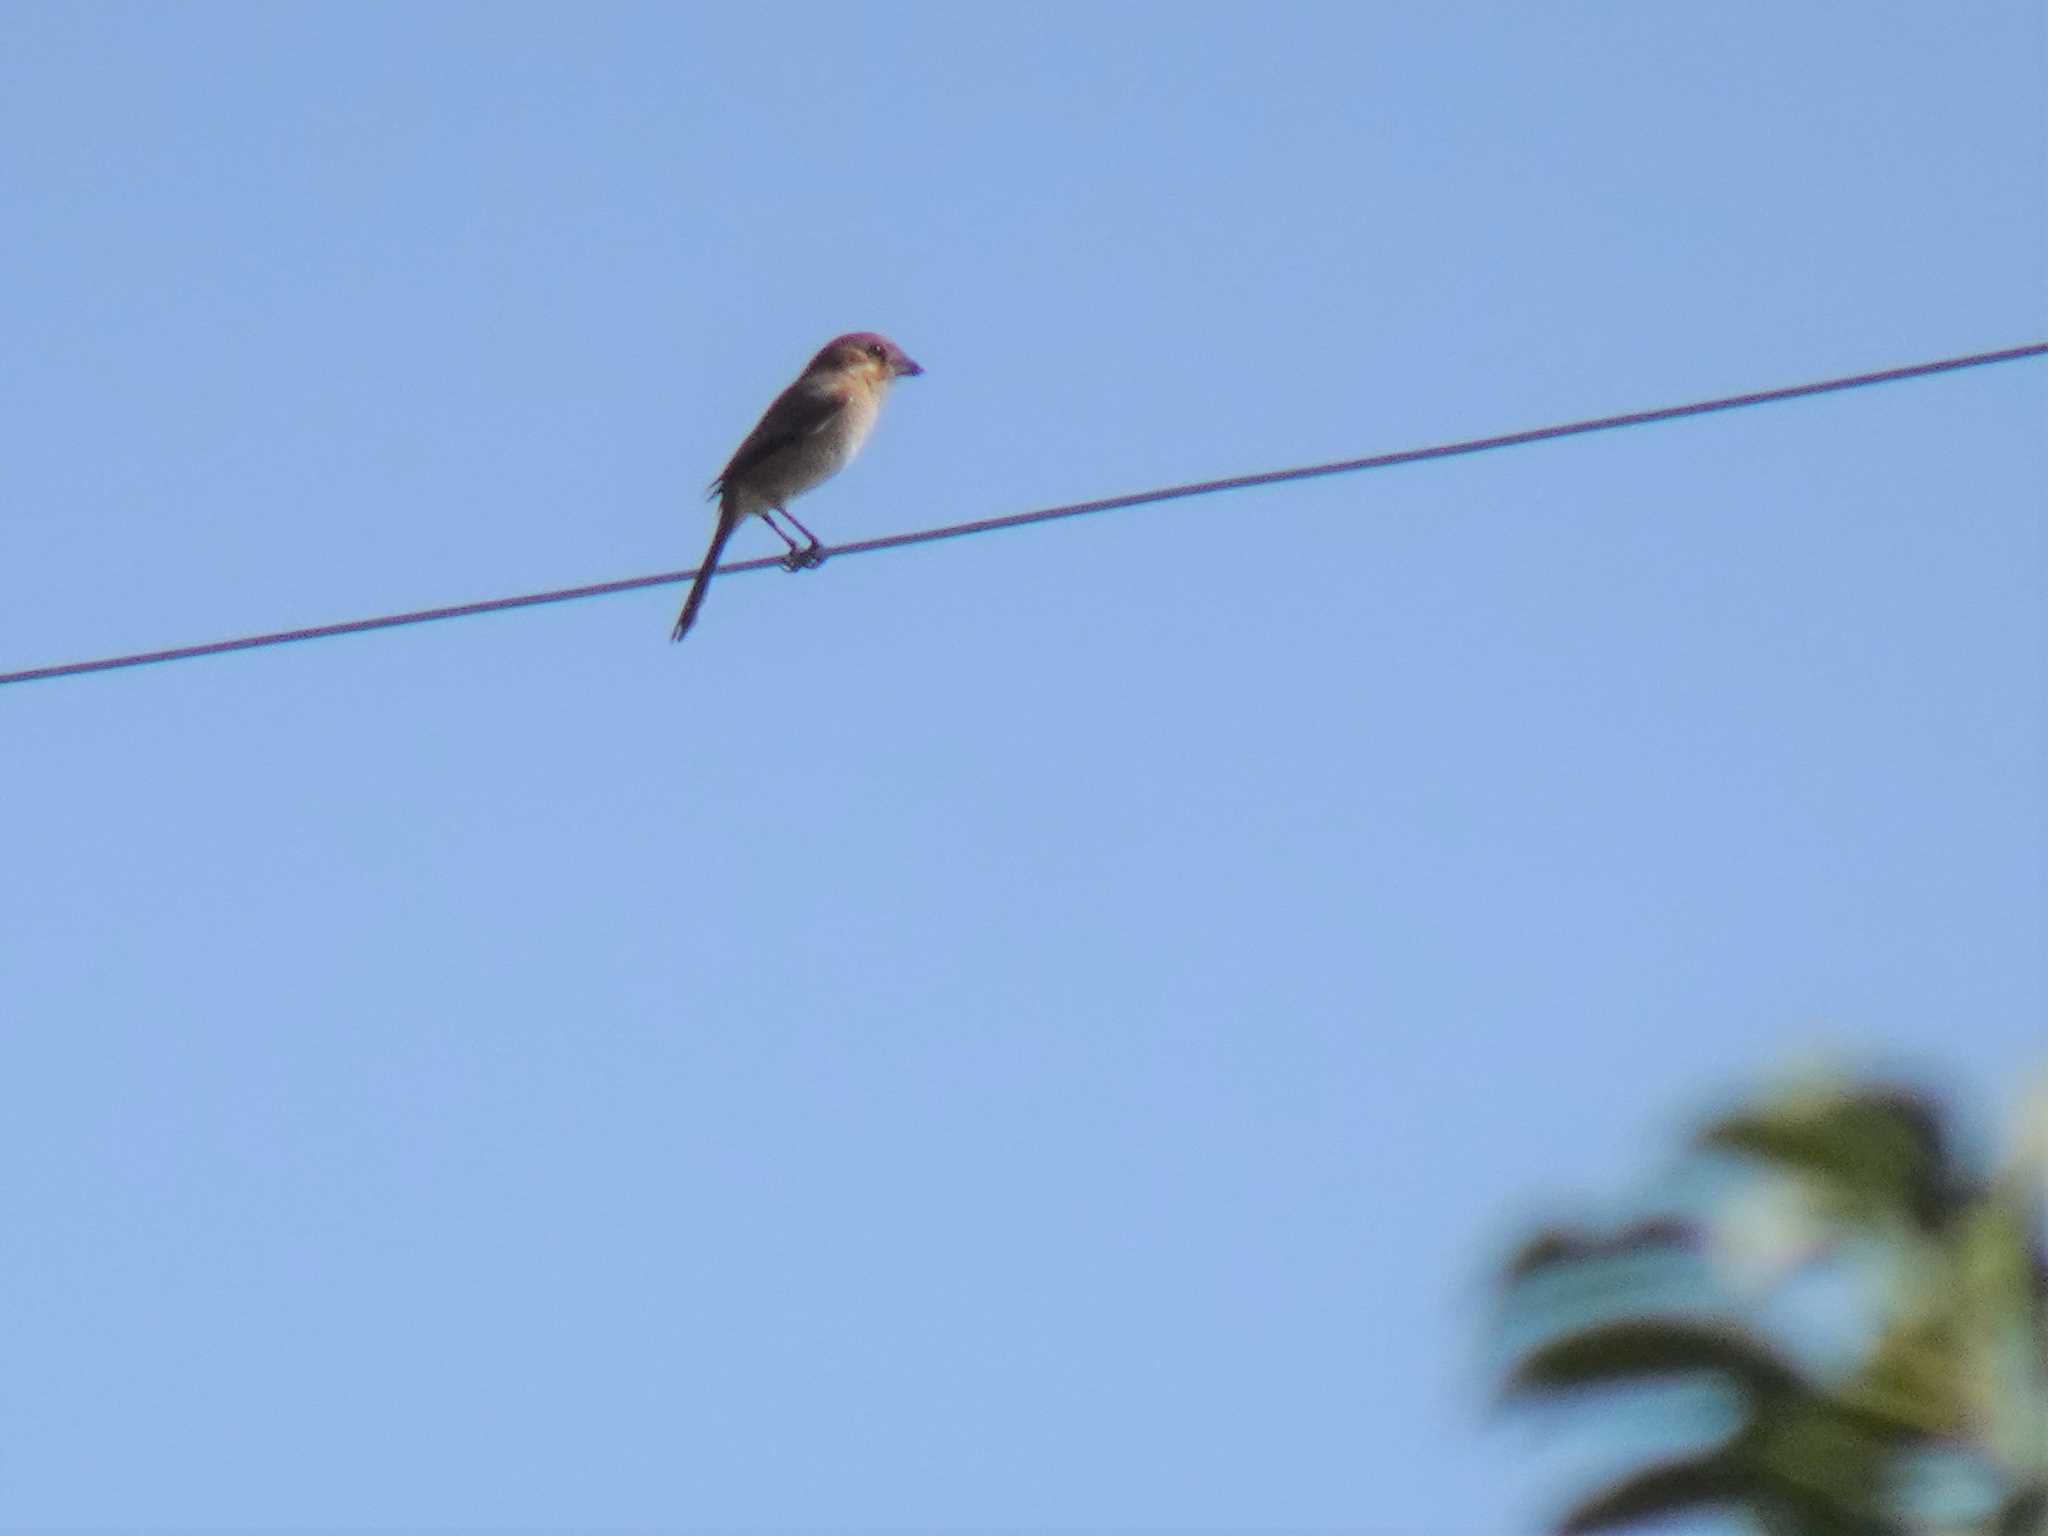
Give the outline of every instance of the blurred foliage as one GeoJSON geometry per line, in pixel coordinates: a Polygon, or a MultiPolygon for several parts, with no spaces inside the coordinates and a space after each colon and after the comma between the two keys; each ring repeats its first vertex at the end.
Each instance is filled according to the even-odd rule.
{"type": "Polygon", "coordinates": [[[1645,1388],[1706,1383],[1733,1408],[1735,1428],[1721,1438],[1633,1469],[1584,1495],[1555,1522],[1560,1533],[1605,1531],[1685,1514],[1733,1514],[1770,1536],[2048,1536],[2048,1257],[2042,1233],[2048,1162],[2026,1137],[2004,1167],[1986,1174],[1965,1165],[1948,1119],[1932,1097],[1906,1088],[1826,1085],[1739,1110],[1706,1126],[1687,1149],[1687,1162],[1715,1170],[1713,1199],[1608,1230],[1558,1226],[1535,1233],[1502,1262],[1503,1401],[1518,1406],[1581,1401],[1627,1424],[1651,1409],[1645,1388]],[[1817,1273],[1843,1283],[1826,1293],[1853,1311],[1849,1360],[1832,1359],[1774,1319],[1773,1300],[1817,1273]]]}

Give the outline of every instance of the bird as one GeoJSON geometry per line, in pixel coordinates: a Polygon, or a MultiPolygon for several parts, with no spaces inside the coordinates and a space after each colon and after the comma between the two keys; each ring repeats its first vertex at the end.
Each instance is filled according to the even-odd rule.
{"type": "Polygon", "coordinates": [[[875,332],[851,332],[829,341],[769,407],[707,490],[719,503],[714,534],[670,637],[680,642],[693,626],[710,579],[729,539],[747,515],[759,515],[790,548],[782,563],[792,573],[822,563],[822,546],[814,533],[787,510],[787,503],[834,476],[850,462],[872,431],[884,400],[897,378],[919,376],[925,370],[890,339],[875,332]],[[803,546],[775,521],[777,512],[809,541],[803,546]]]}

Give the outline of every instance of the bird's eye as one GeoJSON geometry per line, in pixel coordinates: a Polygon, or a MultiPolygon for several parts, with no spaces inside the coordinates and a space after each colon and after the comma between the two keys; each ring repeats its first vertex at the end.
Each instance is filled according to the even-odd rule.
{"type": "Polygon", "coordinates": [[[883,360],[886,355],[886,349],[879,343],[871,344],[867,349],[871,357],[877,360],[883,360]]]}

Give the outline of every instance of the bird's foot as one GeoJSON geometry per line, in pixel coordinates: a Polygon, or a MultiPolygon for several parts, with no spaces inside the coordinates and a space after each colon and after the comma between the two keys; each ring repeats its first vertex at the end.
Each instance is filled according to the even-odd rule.
{"type": "Polygon", "coordinates": [[[813,569],[821,565],[826,558],[821,545],[813,544],[805,548],[791,551],[781,562],[784,568],[792,573],[802,570],[813,569]]]}

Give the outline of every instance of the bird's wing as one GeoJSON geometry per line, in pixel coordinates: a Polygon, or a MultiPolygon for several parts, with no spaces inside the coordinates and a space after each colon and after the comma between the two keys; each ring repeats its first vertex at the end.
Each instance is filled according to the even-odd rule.
{"type": "Polygon", "coordinates": [[[726,485],[778,453],[828,428],[846,407],[846,398],[838,393],[819,390],[801,380],[777,397],[710,487],[710,495],[717,496],[726,485]]]}

